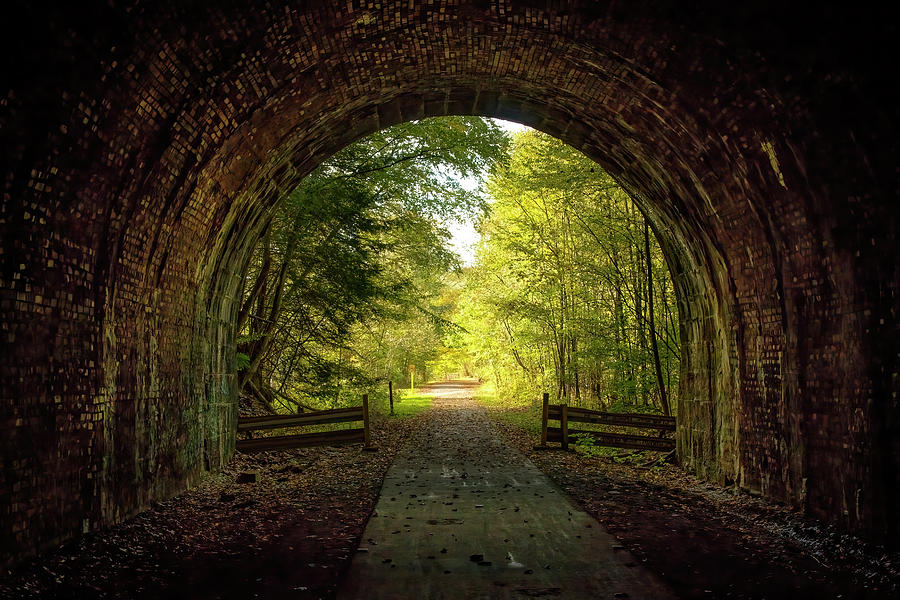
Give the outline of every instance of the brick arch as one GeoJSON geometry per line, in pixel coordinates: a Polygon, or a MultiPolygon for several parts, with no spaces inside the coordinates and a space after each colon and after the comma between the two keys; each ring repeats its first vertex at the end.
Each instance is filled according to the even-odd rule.
{"type": "Polygon", "coordinates": [[[796,48],[768,29],[763,40],[751,40],[731,19],[753,19],[750,13],[687,17],[676,11],[583,3],[436,3],[432,8],[389,1],[372,10],[349,3],[313,3],[315,8],[277,2],[250,10],[196,2],[188,12],[173,4],[106,9],[87,20],[59,9],[44,16],[26,12],[16,24],[46,23],[56,43],[37,55],[6,52],[12,90],[0,103],[0,123],[6,155],[0,231],[3,235],[2,278],[4,465],[0,495],[10,498],[2,523],[15,556],[124,517],[175,493],[226,461],[233,449],[235,406],[233,332],[239,283],[251,249],[277,198],[326,157],[369,132],[410,119],[453,114],[495,115],[529,124],[576,146],[609,170],[638,200],[660,238],[678,290],[684,345],[678,449],[686,467],[713,481],[727,481],[865,532],[886,531],[897,488],[896,416],[896,353],[882,320],[895,308],[896,268],[885,261],[896,248],[896,219],[887,206],[893,167],[880,151],[890,147],[890,122],[864,74],[813,44],[796,48]],[[848,123],[839,107],[858,107],[864,99],[874,107],[872,126],[848,123]],[[824,62],[812,71],[797,67],[811,47],[824,62]]]}

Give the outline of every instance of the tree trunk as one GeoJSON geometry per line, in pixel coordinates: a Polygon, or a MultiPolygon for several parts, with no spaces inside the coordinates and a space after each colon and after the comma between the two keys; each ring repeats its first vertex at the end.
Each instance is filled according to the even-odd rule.
{"type": "Polygon", "coordinates": [[[263,290],[271,269],[270,235],[268,228],[264,236],[264,244],[265,252],[260,270],[248,296],[242,305],[239,312],[237,329],[238,335],[244,329],[250,316],[254,302],[256,302],[263,290]]]}
{"type": "MultiPolygon", "coordinates": [[[[625,320],[622,293],[623,282],[620,280],[619,284],[614,286],[614,337],[617,362],[616,368],[613,376],[615,383],[615,394],[617,398],[624,390],[625,382],[625,361],[623,349],[626,343],[625,320]]],[[[617,274],[620,273],[618,266],[618,249],[614,245],[611,257],[613,266],[617,274]]]]}
{"type": "MultiPolygon", "coordinates": [[[[240,388],[251,378],[255,375],[274,337],[275,324],[281,312],[282,303],[284,294],[284,285],[294,250],[298,241],[298,236],[294,235],[291,239],[285,253],[274,287],[274,296],[271,310],[260,333],[260,339],[251,346],[253,349],[250,364],[239,379],[240,388]]],[[[264,300],[264,294],[260,298],[260,312],[265,311],[264,300]]],[[[267,254],[269,254],[269,248],[267,243],[267,254]]]]}
{"type": "Polygon", "coordinates": [[[650,260],[649,227],[645,218],[644,229],[644,237],[645,253],[647,257],[648,314],[649,312],[650,339],[654,360],[656,374],[663,413],[667,416],[671,415],[663,377],[656,338],[653,299],[653,283],[652,260],[650,260]]]}

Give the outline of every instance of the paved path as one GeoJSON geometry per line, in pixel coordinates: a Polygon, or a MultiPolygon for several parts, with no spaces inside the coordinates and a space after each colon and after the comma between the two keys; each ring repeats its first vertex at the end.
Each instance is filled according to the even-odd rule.
{"type": "Polygon", "coordinates": [[[483,409],[470,399],[472,384],[457,382],[432,386],[436,396],[428,424],[418,432],[407,449],[398,456],[385,479],[381,495],[338,597],[342,599],[445,599],[546,597],[579,599],[608,598],[645,598],[659,600],[674,597],[655,577],[638,566],[634,558],[591,517],[576,507],[566,495],[517,450],[509,446],[490,422],[483,409]]]}

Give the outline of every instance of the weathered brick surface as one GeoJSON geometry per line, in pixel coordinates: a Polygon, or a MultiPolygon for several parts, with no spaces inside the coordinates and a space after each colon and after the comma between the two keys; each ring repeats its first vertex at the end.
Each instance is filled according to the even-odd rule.
{"type": "Polygon", "coordinates": [[[668,3],[383,1],[297,2],[273,0],[255,5],[197,1],[188,10],[176,2],[10,8],[5,19],[0,120],[2,194],[0,264],[0,530],[3,561],[46,547],[86,529],[114,522],[184,488],[228,458],[234,446],[235,384],[233,329],[241,273],[276,196],[342,146],[384,126],[433,115],[480,114],[519,120],[562,138],[595,158],[641,200],[666,251],[678,289],[684,341],[678,448],[685,466],[715,481],[730,481],[878,538],[900,531],[890,510],[898,505],[897,254],[895,99],[886,85],[891,27],[877,13],[857,22],[826,7],[814,15],[793,15],[787,7],[668,3]]]}

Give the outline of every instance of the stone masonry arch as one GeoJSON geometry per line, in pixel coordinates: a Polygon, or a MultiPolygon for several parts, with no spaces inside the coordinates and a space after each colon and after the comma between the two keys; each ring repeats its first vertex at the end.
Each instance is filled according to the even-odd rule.
{"type": "Polygon", "coordinates": [[[495,116],[522,122],[560,138],[594,158],[630,191],[650,218],[667,257],[679,297],[684,345],[678,450],[683,466],[714,482],[730,482],[878,539],[900,532],[892,509],[898,501],[897,230],[892,101],[875,62],[890,29],[825,11],[811,22],[780,11],[660,3],[475,1],[291,2],[276,0],[260,6],[133,2],[114,7],[18,9],[5,41],[0,133],[3,142],[0,277],[0,420],[3,426],[0,517],[4,561],[47,547],[79,532],[118,521],[187,487],[228,459],[233,451],[236,411],[233,330],[241,279],[251,249],[278,197],[333,152],[367,134],[402,121],[454,114],[495,116]]]}

